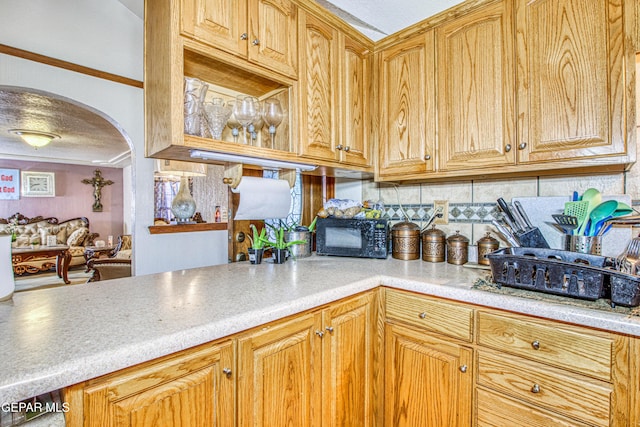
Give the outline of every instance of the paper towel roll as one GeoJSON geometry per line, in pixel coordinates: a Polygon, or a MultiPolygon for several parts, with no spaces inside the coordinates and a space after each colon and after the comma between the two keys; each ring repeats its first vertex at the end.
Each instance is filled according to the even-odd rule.
{"type": "Polygon", "coordinates": [[[244,176],[241,180],[239,185],[231,191],[240,194],[240,200],[238,208],[234,218],[236,220],[264,219],[285,218],[289,213],[292,199],[289,185],[287,181],[278,179],[270,179],[244,176]]]}

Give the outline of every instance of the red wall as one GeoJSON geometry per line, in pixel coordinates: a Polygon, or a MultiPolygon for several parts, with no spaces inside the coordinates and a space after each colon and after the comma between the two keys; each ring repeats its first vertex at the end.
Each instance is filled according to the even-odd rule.
{"type": "Polygon", "coordinates": [[[90,230],[100,234],[98,239],[107,241],[107,235],[113,235],[115,242],[118,235],[123,234],[123,174],[122,169],[116,168],[85,166],[56,163],[35,162],[0,159],[0,168],[13,169],[24,171],[55,172],[55,197],[22,197],[18,200],[0,200],[0,218],[6,218],[18,212],[28,217],[38,216],[49,217],[55,217],[62,221],[83,216],[89,218],[90,230]],[[100,169],[104,179],[113,180],[114,184],[103,187],[101,199],[103,206],[103,212],[92,212],[93,200],[93,186],[81,183],[82,179],[92,179],[95,169],[100,169]]]}

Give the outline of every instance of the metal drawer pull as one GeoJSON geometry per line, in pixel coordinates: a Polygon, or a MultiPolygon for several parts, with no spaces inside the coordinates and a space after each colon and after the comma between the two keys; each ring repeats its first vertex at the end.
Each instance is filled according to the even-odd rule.
{"type": "Polygon", "coordinates": [[[531,392],[535,394],[540,393],[540,386],[538,384],[534,384],[531,389],[531,392]]]}
{"type": "Polygon", "coordinates": [[[334,329],[333,327],[329,326],[328,326],[325,328],[328,332],[333,333],[334,329]]]}
{"type": "Polygon", "coordinates": [[[462,373],[466,373],[468,368],[467,365],[461,365],[459,368],[459,369],[462,373]]]}
{"type": "Polygon", "coordinates": [[[344,152],[349,152],[350,151],[350,147],[348,146],[346,146],[344,150],[346,151],[344,152]]]}
{"type": "Polygon", "coordinates": [[[343,146],[344,145],[340,144],[338,145],[337,145],[336,149],[339,150],[343,150],[343,146]]]}
{"type": "Polygon", "coordinates": [[[325,335],[324,334],[322,331],[318,330],[316,330],[315,333],[317,335],[321,338],[325,335]]]}
{"type": "Polygon", "coordinates": [[[536,340],[531,343],[531,344],[533,348],[533,349],[538,350],[540,349],[540,344],[538,340],[536,340]]]}
{"type": "Polygon", "coordinates": [[[242,35],[241,33],[240,39],[242,40],[246,40],[248,39],[248,35],[247,33],[243,33],[242,35]]]}
{"type": "Polygon", "coordinates": [[[252,43],[254,46],[258,46],[260,43],[259,39],[254,39],[252,43]]]}
{"type": "Polygon", "coordinates": [[[526,148],[527,144],[528,143],[524,142],[520,144],[519,144],[518,148],[520,149],[518,150],[522,150],[526,148]]]}
{"type": "Polygon", "coordinates": [[[223,372],[228,378],[231,377],[232,371],[230,368],[225,368],[224,367],[223,372]]]}
{"type": "Polygon", "coordinates": [[[431,156],[428,154],[424,156],[424,159],[428,161],[429,160],[431,159],[431,156]]]}
{"type": "Polygon", "coordinates": [[[425,319],[427,316],[426,312],[423,312],[419,314],[419,316],[421,319],[425,319]]]}
{"type": "Polygon", "coordinates": [[[511,144],[506,144],[505,148],[505,152],[510,152],[512,147],[511,144]]]}

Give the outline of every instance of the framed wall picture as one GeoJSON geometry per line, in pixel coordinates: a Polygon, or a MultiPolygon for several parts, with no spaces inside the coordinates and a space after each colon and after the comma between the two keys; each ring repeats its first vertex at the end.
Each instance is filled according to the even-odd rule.
{"type": "Polygon", "coordinates": [[[52,172],[41,172],[21,171],[22,193],[22,197],[55,197],[55,174],[52,172]]]}

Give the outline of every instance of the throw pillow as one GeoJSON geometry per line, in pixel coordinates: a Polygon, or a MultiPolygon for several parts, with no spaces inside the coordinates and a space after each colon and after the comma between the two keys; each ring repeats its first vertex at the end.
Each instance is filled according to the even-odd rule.
{"type": "Polygon", "coordinates": [[[53,225],[49,227],[46,227],[48,231],[48,233],[52,235],[56,235],[56,240],[57,244],[62,245],[66,244],[67,238],[67,230],[65,227],[61,227],[58,225],[53,225]]]}
{"type": "Polygon", "coordinates": [[[69,246],[81,246],[85,239],[89,233],[89,229],[85,227],[81,227],[71,233],[71,234],[67,240],[66,244],[69,246]]]}

